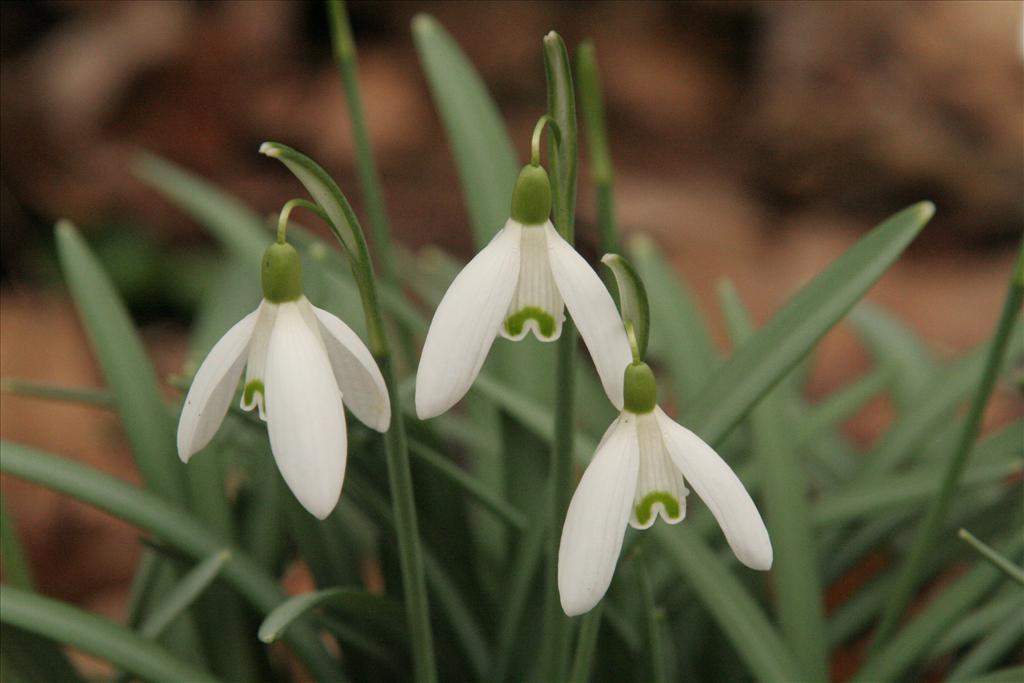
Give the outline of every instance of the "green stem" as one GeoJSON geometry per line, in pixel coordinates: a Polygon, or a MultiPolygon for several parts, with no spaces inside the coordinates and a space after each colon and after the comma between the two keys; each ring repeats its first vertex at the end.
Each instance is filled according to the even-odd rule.
{"type": "Polygon", "coordinates": [[[398,286],[398,280],[388,216],[385,208],[377,166],[369,138],[359,85],[356,49],[344,2],[340,0],[327,0],[329,14],[332,44],[346,98],[350,116],[360,182],[366,201],[372,231],[383,278],[389,285],[398,286]]]}
{"type": "Polygon", "coordinates": [[[638,577],[640,593],[646,622],[649,652],[651,659],[651,665],[652,683],[666,683],[668,679],[665,664],[665,650],[659,620],[659,614],[660,610],[655,603],[653,587],[643,555],[642,548],[638,547],[634,553],[634,565],[638,577]]]}
{"type": "Polygon", "coordinates": [[[991,563],[1020,584],[1024,584],[1024,569],[1016,565],[990,546],[979,539],[967,530],[962,528],[958,532],[959,538],[970,545],[991,563]]]}
{"type": "Polygon", "coordinates": [[[593,41],[586,41],[578,47],[576,59],[576,76],[588,147],[591,176],[596,192],[600,252],[604,254],[620,252],[619,233],[616,218],[613,186],[614,177],[608,142],[606,118],[600,76],[593,41]]]}
{"type": "Polygon", "coordinates": [[[284,204],[279,214],[276,236],[276,242],[283,245],[286,241],[286,232],[290,215],[294,208],[302,207],[311,211],[327,223],[329,219],[323,210],[317,205],[307,200],[299,198],[295,198],[288,201],[284,204]]]}
{"type": "Polygon", "coordinates": [[[595,608],[585,615],[582,621],[571,671],[569,678],[570,683],[587,683],[590,679],[594,656],[602,619],[603,603],[599,603],[595,608]]]}
{"type": "Polygon", "coordinates": [[[1024,244],[1022,244],[997,326],[986,357],[986,362],[955,449],[947,465],[939,492],[931,501],[907,561],[903,566],[895,589],[888,599],[871,647],[873,652],[889,641],[915,590],[924,561],[930,552],[957,488],[980,427],[984,410],[992,393],[1006,349],[1024,297],[1024,244]]]}

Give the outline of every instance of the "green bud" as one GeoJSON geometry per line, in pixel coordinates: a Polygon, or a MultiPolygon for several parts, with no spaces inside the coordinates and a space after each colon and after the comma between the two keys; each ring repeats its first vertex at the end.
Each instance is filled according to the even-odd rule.
{"type": "Polygon", "coordinates": [[[650,412],[657,406],[657,387],[653,373],[648,365],[643,362],[635,362],[626,367],[624,378],[624,406],[626,410],[635,414],[645,414],[650,412]]]}
{"type": "Polygon", "coordinates": [[[264,253],[262,264],[262,285],[264,298],[273,303],[281,303],[294,301],[301,297],[303,293],[301,264],[299,254],[289,243],[275,243],[268,247],[264,253]]]}
{"type": "Polygon", "coordinates": [[[512,219],[524,225],[539,225],[544,223],[549,217],[551,209],[551,189],[549,177],[544,168],[540,166],[526,165],[520,172],[516,182],[512,197],[511,214],[512,219]]]}

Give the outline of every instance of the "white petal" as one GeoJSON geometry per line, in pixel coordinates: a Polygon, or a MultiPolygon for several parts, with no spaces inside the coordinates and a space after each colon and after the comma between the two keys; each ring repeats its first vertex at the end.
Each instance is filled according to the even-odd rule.
{"type": "Polygon", "coordinates": [[[755,505],[742,483],[732,470],[713,449],[695,434],[670,419],[659,407],[655,410],[666,448],[673,461],[696,492],[709,508],[721,527],[733,552],[742,563],[753,569],[766,570],[772,566],[773,552],[767,530],[755,505]]]}
{"type": "Polygon", "coordinates": [[[341,320],[329,312],[310,305],[307,300],[303,299],[299,302],[310,308],[315,315],[334,375],[343,396],[343,401],[357,418],[370,427],[380,432],[386,431],[390,423],[391,411],[388,392],[382,375],[371,353],[359,337],[341,320]]]}
{"type": "Polygon", "coordinates": [[[269,339],[265,372],[265,394],[268,423],[268,433],[273,453],[284,479],[301,504],[316,517],[323,519],[333,510],[340,495],[347,457],[347,438],[341,396],[324,347],[316,330],[307,325],[297,303],[286,303],[278,306],[277,317],[269,339]]]}
{"type": "Polygon", "coordinates": [[[623,405],[623,375],[632,358],[623,323],[610,295],[598,276],[580,255],[554,229],[549,220],[545,226],[547,235],[551,270],[562,297],[590,353],[607,395],[612,404],[621,410],[623,405]]]}
{"type": "Polygon", "coordinates": [[[520,267],[516,288],[500,331],[503,337],[515,341],[524,338],[530,330],[539,341],[552,341],[560,338],[564,314],[564,304],[552,275],[548,254],[546,230],[537,226],[523,226],[521,241],[520,267]]]}
{"type": "Polygon", "coordinates": [[[440,415],[462,398],[476,377],[505,317],[517,280],[520,263],[520,240],[522,225],[510,220],[483,250],[473,258],[454,280],[437,308],[426,338],[417,373],[415,397],[417,413],[421,419],[440,415]]]}
{"type": "Polygon", "coordinates": [[[258,314],[249,349],[244,388],[240,401],[240,405],[243,410],[250,411],[257,407],[261,419],[266,421],[267,417],[265,406],[265,368],[269,339],[274,326],[279,305],[263,300],[257,310],[258,314]]]}
{"type": "Polygon", "coordinates": [[[669,524],[675,524],[685,519],[687,490],[680,472],[666,452],[657,418],[653,412],[636,417],[639,443],[639,472],[630,520],[630,525],[638,529],[645,529],[653,525],[659,515],[669,524]]]}
{"type": "Polygon", "coordinates": [[[193,454],[207,445],[217,431],[225,416],[233,396],[246,359],[246,355],[257,317],[258,309],[235,324],[213,347],[197,371],[184,402],[177,433],[177,445],[179,456],[183,462],[187,462],[193,454]]]}
{"type": "Polygon", "coordinates": [[[586,470],[570,503],[561,535],[558,563],[558,584],[561,604],[568,617],[586,613],[599,602],[609,587],[621,548],[631,508],[638,472],[638,443],[634,416],[622,415],[614,431],[597,452],[586,470]]]}

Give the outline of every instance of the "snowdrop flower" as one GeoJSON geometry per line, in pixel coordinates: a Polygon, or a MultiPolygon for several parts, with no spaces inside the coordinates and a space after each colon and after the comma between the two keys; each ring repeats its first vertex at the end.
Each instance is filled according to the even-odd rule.
{"type": "Polygon", "coordinates": [[[700,438],[668,417],[656,403],[656,386],[652,372],[644,362],[635,361],[625,369],[625,408],[605,433],[570,502],[560,541],[558,564],[558,584],[562,609],[571,617],[592,610],[609,588],[628,524],[640,530],[650,527],[659,516],[669,524],[679,523],[686,515],[687,481],[712,511],[737,559],[752,569],[768,570],[774,558],[768,532],[754,504],[738,477],[713,449],[700,438]]]}
{"type": "Polygon", "coordinates": [[[244,367],[247,371],[240,406],[249,412],[255,408],[266,423],[272,451],[284,480],[302,505],[321,520],[333,510],[340,496],[347,459],[347,439],[343,401],[357,418],[376,431],[387,431],[392,416],[385,382],[370,352],[356,334],[336,316],[311,305],[303,294],[300,259],[295,249],[279,236],[278,242],[266,249],[262,266],[263,299],[258,308],[233,326],[215,345],[198,370],[186,397],[177,433],[177,450],[183,463],[208,444],[223,422],[244,367]]]}
{"type": "Polygon", "coordinates": [[[449,409],[464,396],[480,371],[492,343],[498,335],[517,342],[530,333],[543,342],[559,339],[567,307],[594,361],[607,395],[618,408],[622,405],[622,367],[630,361],[630,351],[615,305],[597,274],[565,239],[560,236],[550,221],[551,193],[547,172],[535,162],[522,168],[513,193],[511,217],[485,248],[459,273],[440,302],[427,334],[417,374],[415,398],[417,413],[421,419],[437,416],[449,409]]]}

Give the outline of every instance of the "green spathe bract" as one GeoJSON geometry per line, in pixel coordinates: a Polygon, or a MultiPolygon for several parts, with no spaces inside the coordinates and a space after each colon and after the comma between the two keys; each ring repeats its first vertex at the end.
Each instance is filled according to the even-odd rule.
{"type": "Polygon", "coordinates": [[[546,338],[550,338],[554,332],[555,328],[555,322],[553,317],[545,311],[537,307],[529,306],[520,310],[506,319],[504,324],[507,332],[513,336],[517,336],[522,333],[523,328],[527,321],[531,319],[536,321],[541,335],[546,338]]]}
{"type": "Polygon", "coordinates": [[[283,303],[297,300],[303,293],[301,263],[297,251],[288,243],[275,243],[266,249],[262,261],[262,285],[264,298],[273,303],[283,303]]]}
{"type": "Polygon", "coordinates": [[[655,503],[660,503],[663,505],[665,511],[669,518],[674,519],[679,518],[680,510],[679,500],[669,492],[663,491],[652,491],[646,495],[635,507],[635,511],[637,520],[641,525],[645,524],[650,520],[653,513],[652,509],[655,503]]]}
{"type": "Polygon", "coordinates": [[[551,210],[552,200],[550,180],[548,175],[544,168],[538,165],[527,165],[522,168],[516,181],[512,197],[511,212],[512,219],[526,226],[543,224],[548,220],[551,210]]]}
{"type": "Polygon", "coordinates": [[[624,404],[625,410],[635,414],[645,414],[651,412],[657,405],[657,387],[653,373],[647,364],[643,362],[635,362],[626,367],[624,378],[624,404]]]}

